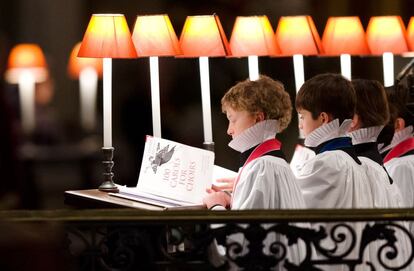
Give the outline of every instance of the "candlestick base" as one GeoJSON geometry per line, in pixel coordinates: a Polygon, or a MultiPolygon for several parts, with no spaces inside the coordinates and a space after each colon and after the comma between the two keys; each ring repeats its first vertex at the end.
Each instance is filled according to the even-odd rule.
{"type": "Polygon", "coordinates": [[[114,148],[112,147],[103,147],[102,149],[104,156],[104,161],[102,161],[102,162],[104,166],[104,174],[103,172],[104,179],[103,183],[99,186],[99,190],[101,191],[108,192],[119,192],[119,190],[112,180],[114,175],[113,171],[112,173],[112,168],[114,164],[113,159],[114,148]]]}
{"type": "Polygon", "coordinates": [[[210,151],[214,152],[214,142],[204,142],[203,144],[203,148],[210,151]]]}

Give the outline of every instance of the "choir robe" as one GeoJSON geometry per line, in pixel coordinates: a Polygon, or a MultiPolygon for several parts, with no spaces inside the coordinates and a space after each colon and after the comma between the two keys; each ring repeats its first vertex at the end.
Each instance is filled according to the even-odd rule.
{"type": "Polygon", "coordinates": [[[382,158],[378,150],[377,142],[377,138],[383,127],[381,126],[376,126],[374,127],[370,127],[359,129],[348,134],[351,138],[358,157],[368,177],[370,187],[372,192],[375,208],[402,208],[402,204],[401,193],[398,186],[394,184],[392,180],[383,166],[382,158]]]}
{"type": "MultiPolygon", "coordinates": [[[[363,164],[370,179],[370,183],[375,186],[373,188],[375,207],[382,208],[403,208],[404,206],[403,197],[399,187],[394,182],[385,169],[381,155],[378,149],[377,138],[383,126],[381,126],[360,129],[351,133],[350,134],[353,140],[357,154],[363,164]]],[[[398,254],[395,260],[391,263],[389,262],[390,266],[401,266],[408,259],[411,250],[410,239],[400,230],[395,231],[397,241],[396,245],[398,248],[398,254]]],[[[375,255],[379,248],[383,242],[378,241],[373,245],[369,246],[373,253],[370,259],[376,259],[375,255]]],[[[402,226],[409,229],[409,223],[405,222],[395,222],[402,226]]],[[[414,270],[414,263],[411,263],[405,270],[414,270]]],[[[377,270],[383,270],[377,267],[380,265],[376,262],[377,270]]]]}
{"type": "Polygon", "coordinates": [[[236,189],[233,194],[232,210],[255,209],[302,209],[306,208],[302,194],[297,184],[294,176],[287,162],[282,158],[270,155],[264,155],[247,164],[241,173],[236,189]]]}
{"type": "MultiPolygon", "coordinates": [[[[412,150],[408,152],[403,154],[399,157],[396,157],[384,163],[386,169],[397,186],[399,187],[403,197],[404,207],[410,208],[414,207],[414,151],[412,150]]],[[[384,154],[396,147],[399,144],[412,137],[413,129],[414,127],[410,126],[400,131],[395,133],[390,145],[384,148],[383,149],[384,154]]]]}
{"type": "MultiPolygon", "coordinates": [[[[240,175],[232,195],[232,199],[231,210],[264,209],[305,209],[306,206],[301,192],[289,165],[283,157],[281,151],[274,151],[257,158],[249,163],[243,168],[242,166],[256,146],[263,142],[276,136],[277,126],[277,120],[265,120],[254,125],[244,131],[230,142],[229,146],[241,153],[241,166],[238,173],[240,175]]],[[[305,249],[302,242],[300,245],[293,245],[288,247],[288,251],[287,258],[294,263],[299,263],[304,260],[305,253],[305,249]]],[[[288,244],[284,236],[278,236],[270,235],[264,241],[265,247],[264,249],[267,254],[270,243],[281,239],[283,243],[288,244]]],[[[244,249],[247,249],[247,243],[239,233],[228,237],[228,242],[236,241],[243,244],[244,249]]],[[[296,226],[309,227],[308,223],[301,223],[296,226]]],[[[217,206],[212,210],[224,210],[223,207],[217,206]]],[[[275,270],[284,270],[282,266],[278,266],[275,270]]],[[[262,225],[266,228],[271,225],[262,225]]]]}
{"type": "Polygon", "coordinates": [[[351,139],[345,135],[351,124],[351,120],[345,120],[340,126],[338,118],[329,123],[321,126],[308,135],[305,140],[305,146],[312,148],[317,155],[305,162],[302,167],[298,167],[296,178],[304,196],[305,202],[308,208],[369,208],[373,207],[373,197],[366,173],[364,169],[356,155],[355,150],[352,148],[351,139]]]}
{"type": "MultiPolygon", "coordinates": [[[[304,196],[305,202],[308,208],[326,208],[330,209],[343,208],[349,209],[356,208],[374,208],[374,203],[373,196],[366,172],[358,158],[352,145],[351,138],[345,136],[351,125],[351,120],[345,120],[340,126],[338,118],[329,123],[321,126],[308,135],[305,140],[305,146],[312,148],[315,152],[316,156],[308,160],[300,167],[298,167],[296,178],[304,196]]],[[[355,231],[357,244],[360,243],[362,231],[366,223],[348,223],[355,231]]],[[[350,246],[351,238],[349,236],[346,240],[340,244],[336,255],[340,254],[350,246]]],[[[322,225],[326,229],[328,234],[332,228],[332,224],[326,223],[314,224],[315,229],[322,225]]],[[[328,237],[323,243],[324,248],[331,248],[336,244],[328,237]]],[[[349,258],[358,258],[358,246],[349,254],[349,258]]],[[[364,254],[364,260],[370,260],[370,256],[371,252],[366,250],[364,254]]],[[[339,265],[336,270],[347,270],[347,268],[339,265]]],[[[320,266],[320,269],[329,270],[329,267],[324,266],[320,266]]],[[[364,265],[357,270],[364,270],[364,265]]]]}
{"type": "Polygon", "coordinates": [[[395,158],[384,164],[385,167],[388,172],[396,185],[399,187],[402,194],[403,202],[404,207],[410,208],[414,208],[414,154],[404,156],[395,158]]]}
{"type": "MultiPolygon", "coordinates": [[[[414,151],[412,150],[392,159],[384,163],[384,166],[393,181],[393,185],[399,188],[398,190],[400,194],[401,199],[401,208],[414,208],[414,151]]],[[[390,144],[383,149],[383,154],[384,156],[396,146],[407,139],[412,138],[413,128],[414,127],[410,126],[394,134],[394,136],[390,144]]],[[[414,234],[414,222],[409,222],[407,226],[412,234],[414,234]]],[[[402,248],[403,252],[407,253],[406,258],[411,251],[412,247],[408,244],[406,248],[402,248]]],[[[406,270],[414,270],[414,262],[412,262],[406,270]]],[[[401,242],[397,243],[400,244],[401,242]]]]}

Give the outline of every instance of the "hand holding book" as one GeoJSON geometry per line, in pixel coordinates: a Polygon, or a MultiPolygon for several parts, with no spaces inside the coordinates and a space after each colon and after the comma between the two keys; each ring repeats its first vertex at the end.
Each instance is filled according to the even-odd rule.
{"type": "Polygon", "coordinates": [[[207,192],[210,193],[203,198],[203,203],[209,210],[213,207],[218,205],[222,206],[226,208],[230,206],[231,198],[230,194],[223,191],[216,192],[216,191],[209,189],[208,188],[207,192]]]}

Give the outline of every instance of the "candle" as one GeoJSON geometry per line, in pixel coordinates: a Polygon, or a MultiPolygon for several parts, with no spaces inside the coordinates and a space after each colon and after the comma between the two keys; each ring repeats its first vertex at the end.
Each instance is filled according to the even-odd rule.
{"type": "Polygon", "coordinates": [[[294,69],[295,83],[296,87],[296,91],[297,93],[302,85],[303,85],[304,81],[304,70],[303,55],[301,54],[295,54],[293,55],[294,69]]]}
{"type": "Polygon", "coordinates": [[[112,71],[112,58],[104,58],[103,61],[103,119],[103,131],[104,129],[103,138],[103,147],[108,148],[112,147],[112,114],[111,110],[112,98],[112,75],[111,77],[112,71]]]}
{"type": "Polygon", "coordinates": [[[94,68],[90,67],[85,67],[87,68],[82,69],[79,75],[80,93],[80,101],[81,121],[82,127],[87,131],[92,131],[95,127],[96,105],[97,86],[98,80],[98,76],[97,72],[94,68]]]}
{"type": "Polygon", "coordinates": [[[249,75],[249,79],[252,81],[258,80],[259,78],[259,73],[258,60],[258,56],[248,56],[249,75]]]}
{"type": "Polygon", "coordinates": [[[340,56],[341,70],[341,74],[346,78],[349,80],[351,80],[351,58],[350,54],[341,54],[340,56]]]}
{"type": "Polygon", "coordinates": [[[386,53],[383,53],[383,66],[384,86],[386,87],[393,86],[394,84],[394,62],[393,53],[388,52],[384,52],[386,53]]]}
{"type": "Polygon", "coordinates": [[[21,110],[21,118],[23,131],[26,133],[31,133],[35,126],[35,79],[33,75],[30,71],[23,71],[18,80],[19,88],[20,92],[19,94],[21,110]]]}
{"type": "Polygon", "coordinates": [[[209,70],[209,64],[208,57],[200,57],[199,60],[200,74],[201,88],[202,100],[203,122],[204,128],[203,126],[204,134],[204,143],[213,143],[212,132],[211,110],[210,97],[210,93],[209,70]]]}
{"type": "Polygon", "coordinates": [[[152,111],[153,121],[153,135],[157,137],[161,137],[161,122],[160,103],[159,76],[158,57],[156,56],[152,56],[149,58],[150,62],[150,70],[151,92],[152,111]]]}

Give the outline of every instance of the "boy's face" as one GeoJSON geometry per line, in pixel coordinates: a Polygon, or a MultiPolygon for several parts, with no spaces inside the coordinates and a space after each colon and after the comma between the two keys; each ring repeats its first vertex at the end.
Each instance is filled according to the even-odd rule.
{"type": "Polygon", "coordinates": [[[228,135],[232,136],[233,139],[245,130],[249,128],[255,124],[256,122],[256,117],[252,114],[244,110],[240,111],[237,111],[232,108],[228,106],[224,109],[226,110],[226,115],[229,122],[227,132],[228,135]]]}
{"type": "Polygon", "coordinates": [[[320,114],[316,120],[312,118],[312,116],[311,112],[304,109],[300,109],[298,110],[299,118],[299,129],[302,130],[304,136],[306,137],[312,132],[324,124],[324,120],[320,114]]]}

